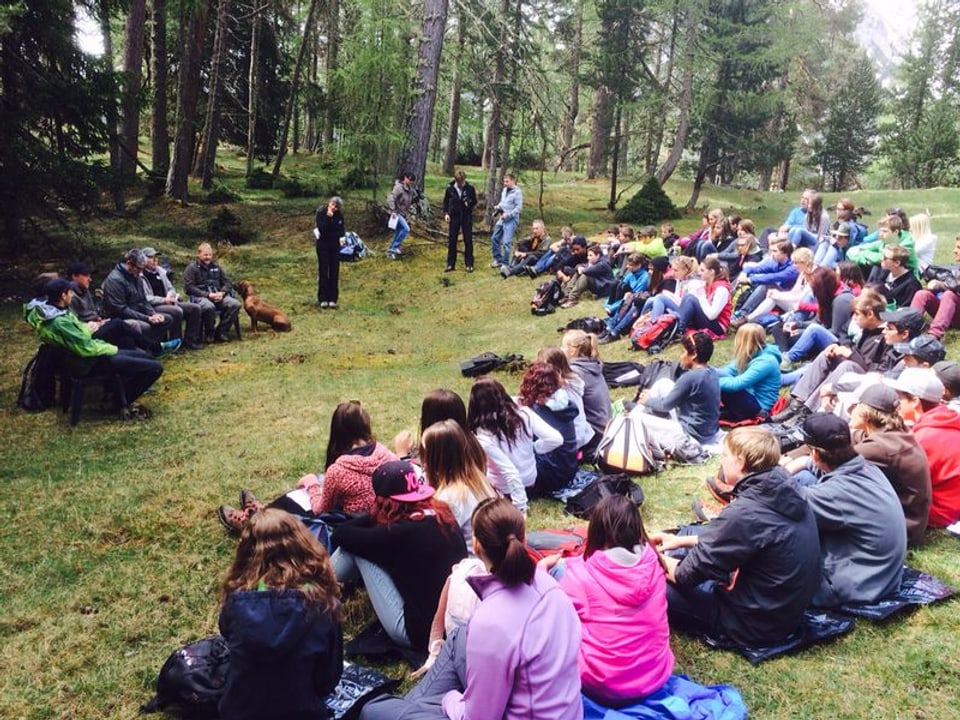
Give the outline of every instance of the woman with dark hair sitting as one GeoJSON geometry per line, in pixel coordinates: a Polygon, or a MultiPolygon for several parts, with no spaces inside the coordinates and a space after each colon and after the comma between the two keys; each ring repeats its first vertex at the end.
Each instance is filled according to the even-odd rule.
{"type": "Polygon", "coordinates": [[[492,486],[508,497],[523,514],[527,511],[527,491],[535,485],[537,478],[537,456],[547,454],[561,447],[565,439],[558,431],[527,406],[518,406],[496,379],[489,377],[480,377],[471,388],[468,418],[470,428],[475,434],[487,457],[487,477],[492,486]]]}
{"type": "MultiPolygon", "coordinates": [[[[443,420],[451,419],[457,422],[465,432],[471,461],[482,466],[486,463],[483,451],[470,429],[467,420],[466,406],[460,395],[453,391],[441,388],[428,392],[422,401],[418,432],[422,436],[423,432],[432,425],[443,420]]],[[[403,430],[394,437],[394,450],[399,459],[413,459],[417,457],[418,450],[414,436],[409,430],[403,430]]]]}
{"type": "Polygon", "coordinates": [[[658,554],[649,542],[637,507],[626,497],[616,495],[603,498],[591,512],[585,551],[582,557],[564,559],[560,585],[572,601],[581,621],[583,638],[579,649],[579,665],[584,694],[607,707],[621,707],[632,704],[660,689],[673,673],[674,659],[669,643],[670,633],[667,619],[666,576],[658,554]]]}
{"type": "MultiPolygon", "coordinates": [[[[372,430],[370,417],[358,400],[338,404],[331,418],[324,474],[310,473],[299,479],[298,487],[307,493],[294,491],[278,498],[269,505],[299,515],[320,515],[326,512],[360,513],[370,511],[375,499],[370,477],[385,462],[398,459],[386,447],[377,442],[372,430]]],[[[248,489],[240,492],[241,508],[237,509],[226,505],[218,507],[218,518],[223,525],[233,532],[240,532],[250,515],[265,507],[248,489]]]]}
{"type": "Polygon", "coordinates": [[[704,331],[683,335],[680,342],[681,350],[679,361],[683,371],[675,382],[665,379],[657,381],[652,387],[641,392],[638,401],[645,411],[630,416],[641,421],[647,431],[648,439],[655,453],[662,456],[673,455],[692,440],[696,442],[694,450],[700,445],[714,442],[719,431],[720,401],[721,396],[718,372],[708,365],[714,350],[713,340],[704,331]]]}
{"type": "Polygon", "coordinates": [[[444,503],[433,498],[434,489],[425,482],[421,470],[407,461],[391,461],[377,469],[372,480],[375,499],[371,513],[347,522],[334,530],[332,541],[337,548],[332,557],[333,567],[341,584],[361,576],[377,616],[391,640],[401,646],[426,650],[432,621],[444,584],[452,566],[467,556],[463,537],[450,508],[444,503]]]}
{"type": "Polygon", "coordinates": [[[436,660],[423,680],[405,697],[379,697],[364,707],[360,720],[394,720],[401,718],[465,720],[471,718],[521,720],[580,720],[583,715],[577,659],[580,643],[580,625],[570,600],[545,570],[538,569],[524,547],[525,531],[523,515],[503,498],[485,501],[478,506],[473,517],[475,551],[488,573],[467,579],[481,599],[466,628],[457,628],[445,641],[436,660]]]}
{"type": "Polygon", "coordinates": [[[563,389],[559,373],[550,365],[538,361],[531,364],[522,379],[518,399],[519,405],[527,407],[540,418],[561,434],[563,441],[561,446],[547,453],[536,455],[537,475],[535,489],[538,494],[546,495],[570,483],[576,474],[578,466],[575,421],[578,410],[567,391],[563,389]]]}

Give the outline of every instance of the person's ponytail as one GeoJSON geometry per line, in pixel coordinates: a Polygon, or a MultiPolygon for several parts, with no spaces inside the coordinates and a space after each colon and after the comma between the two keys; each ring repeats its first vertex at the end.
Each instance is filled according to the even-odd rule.
{"type": "Polygon", "coordinates": [[[525,529],[523,516],[512,503],[504,498],[496,498],[482,501],[473,512],[472,523],[474,536],[491,566],[491,572],[507,586],[532,583],[536,569],[536,565],[525,548],[525,529]]]}

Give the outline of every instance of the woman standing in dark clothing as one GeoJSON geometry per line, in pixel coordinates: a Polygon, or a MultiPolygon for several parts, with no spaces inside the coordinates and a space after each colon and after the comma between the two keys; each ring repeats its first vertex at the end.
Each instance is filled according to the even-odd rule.
{"type": "Polygon", "coordinates": [[[342,199],[338,196],[332,196],[324,208],[317,209],[316,218],[316,248],[318,263],[318,301],[321,308],[337,309],[338,304],[339,264],[339,253],[345,232],[344,221],[342,213],[342,199]]]}

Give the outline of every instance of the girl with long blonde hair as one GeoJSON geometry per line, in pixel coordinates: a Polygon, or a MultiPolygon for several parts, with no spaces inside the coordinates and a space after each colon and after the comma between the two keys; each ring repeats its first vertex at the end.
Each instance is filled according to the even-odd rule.
{"type": "Polygon", "coordinates": [[[766,331],[760,324],[748,323],[741,327],[736,334],[731,362],[719,370],[721,397],[721,419],[737,422],[757,417],[764,412],[768,413],[778,398],[780,387],[780,370],[781,354],[776,345],[766,345],[766,331]]]}

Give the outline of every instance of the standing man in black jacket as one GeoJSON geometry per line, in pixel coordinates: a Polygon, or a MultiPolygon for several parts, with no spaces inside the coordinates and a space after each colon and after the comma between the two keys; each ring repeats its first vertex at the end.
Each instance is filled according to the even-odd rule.
{"type": "Polygon", "coordinates": [[[466,181],[465,173],[461,170],[457,170],[454,175],[454,179],[449,183],[444,194],[443,205],[444,217],[449,226],[448,233],[448,252],[445,272],[451,272],[455,270],[457,255],[457,241],[458,235],[462,229],[464,244],[464,261],[467,272],[473,272],[474,268],[472,214],[477,201],[476,191],[473,186],[466,181]]]}

